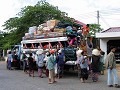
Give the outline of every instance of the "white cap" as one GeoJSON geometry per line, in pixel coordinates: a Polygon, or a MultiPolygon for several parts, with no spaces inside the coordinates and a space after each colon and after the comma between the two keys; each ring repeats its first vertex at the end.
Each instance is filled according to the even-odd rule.
{"type": "Polygon", "coordinates": [[[62,50],[59,50],[58,53],[62,53],[62,50]]]}
{"type": "Polygon", "coordinates": [[[49,52],[47,52],[46,55],[49,55],[49,52]]]}
{"type": "Polygon", "coordinates": [[[39,49],[36,53],[37,55],[38,53],[38,55],[43,53],[43,49],[39,49]]]}
{"type": "Polygon", "coordinates": [[[81,56],[81,54],[83,51],[84,50],[79,50],[76,52],[77,56],[81,56]]]}
{"type": "Polygon", "coordinates": [[[92,54],[98,56],[100,55],[100,51],[97,49],[93,49],[92,54]]]}

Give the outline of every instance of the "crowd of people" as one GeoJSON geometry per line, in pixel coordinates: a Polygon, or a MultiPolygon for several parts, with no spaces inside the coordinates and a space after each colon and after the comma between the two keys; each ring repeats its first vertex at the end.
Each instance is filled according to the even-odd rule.
{"type": "MultiPolygon", "coordinates": [[[[99,81],[99,75],[104,75],[105,66],[107,68],[108,72],[108,76],[107,85],[110,87],[116,86],[114,87],[119,88],[120,86],[118,84],[118,78],[116,68],[116,64],[115,57],[114,53],[116,49],[114,48],[116,47],[111,47],[111,51],[110,52],[107,56],[105,60],[104,55],[106,54],[100,49],[97,48],[92,50],[91,55],[86,55],[86,52],[83,50],[78,49],[76,52],[76,58],[77,56],[76,65],[78,67],[78,71],[80,75],[79,74],[81,83],[85,83],[87,79],[91,76],[94,83],[99,81]],[[112,73],[113,75],[113,81],[112,78],[112,73]]],[[[31,53],[30,53],[28,58],[24,51],[22,56],[23,64],[23,70],[26,74],[27,72],[30,77],[34,77],[34,73],[35,63],[34,65],[35,61],[37,66],[38,72],[38,76],[41,78],[43,78],[43,74],[45,74],[48,78],[48,83],[51,84],[55,83],[57,81],[54,79],[58,78],[59,79],[63,77],[64,68],[65,62],[65,57],[64,53],[62,49],[56,50],[57,49],[45,50],[41,49],[36,52],[36,56],[32,56],[34,55],[31,53]],[[27,66],[28,64],[28,68],[27,70],[27,66]]],[[[8,69],[11,70],[11,63],[13,59],[11,52],[8,53],[8,59],[7,57],[8,63],[8,69]]]]}
{"type": "Polygon", "coordinates": [[[99,75],[104,75],[104,71],[106,67],[108,74],[107,83],[108,87],[113,87],[113,86],[117,88],[120,88],[120,85],[118,83],[118,79],[119,81],[116,68],[116,63],[115,56],[114,54],[116,49],[115,47],[111,47],[110,52],[106,57],[107,58],[104,58],[105,52],[104,52],[100,49],[99,48],[95,49],[92,50],[92,56],[86,56],[85,52],[82,50],[78,50],[77,53],[77,63],[80,70],[79,69],[80,73],[80,79],[82,83],[85,83],[85,79],[86,81],[91,74],[92,76],[92,78],[93,82],[97,82],[99,79],[99,75]]]}
{"type": "MultiPolygon", "coordinates": [[[[58,50],[54,49],[48,50],[39,49],[36,53],[37,54],[29,53],[29,55],[27,55],[24,51],[22,54],[22,58],[21,58],[23,62],[23,71],[29,75],[30,77],[34,77],[34,72],[36,69],[37,67],[38,75],[41,78],[45,77],[43,75],[43,74],[47,75],[45,76],[48,77],[48,83],[51,84],[55,82],[56,82],[55,79],[57,77],[59,79],[63,77],[63,73],[65,61],[65,57],[63,52],[62,49],[58,50]]],[[[12,63],[15,58],[14,57],[11,51],[9,51],[7,61],[8,62],[7,65],[9,70],[13,69],[12,68],[12,63]]]]}

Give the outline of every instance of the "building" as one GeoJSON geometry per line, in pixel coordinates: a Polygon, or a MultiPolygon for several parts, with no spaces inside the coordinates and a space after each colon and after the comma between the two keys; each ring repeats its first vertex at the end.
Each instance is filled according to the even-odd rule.
{"type": "Polygon", "coordinates": [[[96,33],[96,38],[99,38],[100,40],[100,47],[105,53],[106,56],[108,52],[109,54],[110,48],[111,46],[115,46],[117,49],[115,54],[117,61],[120,61],[120,27],[112,27],[99,33],[96,33]]]}

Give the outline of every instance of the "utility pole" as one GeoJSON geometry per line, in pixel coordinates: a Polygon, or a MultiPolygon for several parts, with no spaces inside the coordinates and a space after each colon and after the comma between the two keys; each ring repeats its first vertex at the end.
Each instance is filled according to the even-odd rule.
{"type": "MultiPolygon", "coordinates": [[[[99,9],[97,12],[97,23],[99,26],[99,17],[100,19],[99,13],[99,9]]],[[[98,37],[96,45],[100,47],[100,39],[98,37]]]]}
{"type": "Polygon", "coordinates": [[[99,11],[97,11],[97,23],[99,26],[99,20],[100,16],[99,15],[99,11]]]}

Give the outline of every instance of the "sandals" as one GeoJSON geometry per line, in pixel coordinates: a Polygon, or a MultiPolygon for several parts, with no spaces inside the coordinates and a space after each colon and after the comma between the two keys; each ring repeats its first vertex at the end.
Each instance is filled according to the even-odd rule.
{"type": "MultiPolygon", "coordinates": [[[[114,87],[116,88],[120,88],[120,85],[117,84],[116,83],[114,87]]],[[[113,87],[113,85],[108,85],[108,87],[113,87]]]]}
{"type": "Polygon", "coordinates": [[[115,88],[120,88],[120,85],[116,84],[115,83],[115,88]]]}
{"type": "Polygon", "coordinates": [[[55,84],[57,81],[54,81],[55,84]]]}
{"type": "Polygon", "coordinates": [[[43,76],[38,76],[41,78],[43,78],[43,76]]]}
{"type": "Polygon", "coordinates": [[[108,87],[113,87],[113,85],[108,85],[108,87]]]}

